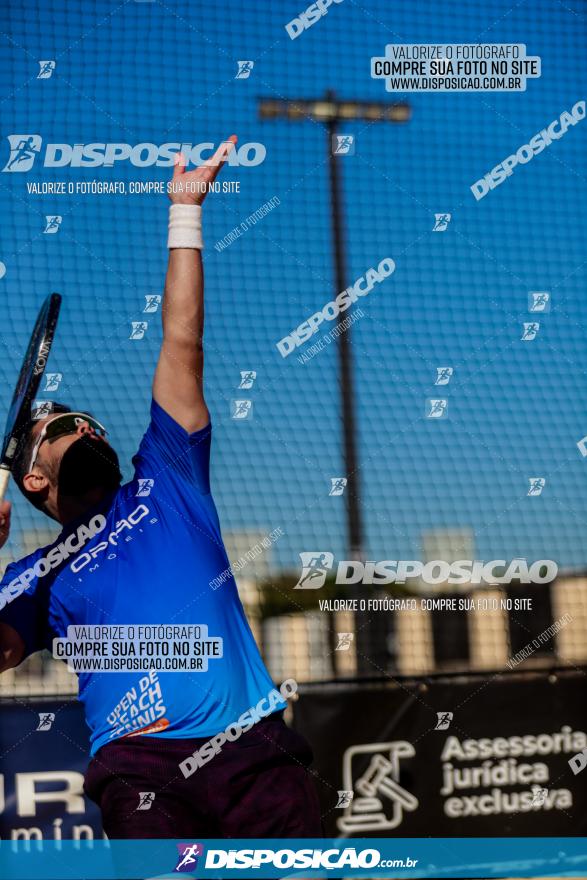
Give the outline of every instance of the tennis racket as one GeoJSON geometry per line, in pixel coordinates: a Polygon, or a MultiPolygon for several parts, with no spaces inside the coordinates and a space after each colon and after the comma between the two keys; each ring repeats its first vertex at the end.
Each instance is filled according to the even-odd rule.
{"type": "Polygon", "coordinates": [[[0,457],[0,501],[4,499],[13,462],[23,430],[27,428],[31,417],[31,405],[36,395],[48,360],[56,329],[61,303],[61,295],[52,292],[45,300],[39,312],[20,371],[7,418],[0,457]]]}

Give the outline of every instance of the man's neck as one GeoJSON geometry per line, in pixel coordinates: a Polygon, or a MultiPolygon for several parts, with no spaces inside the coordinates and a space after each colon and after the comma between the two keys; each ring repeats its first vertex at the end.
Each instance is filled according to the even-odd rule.
{"type": "Polygon", "coordinates": [[[64,527],[76,520],[81,518],[95,508],[112,495],[114,490],[111,489],[107,490],[101,488],[97,488],[88,492],[82,497],[61,497],[57,500],[55,517],[64,527]]]}

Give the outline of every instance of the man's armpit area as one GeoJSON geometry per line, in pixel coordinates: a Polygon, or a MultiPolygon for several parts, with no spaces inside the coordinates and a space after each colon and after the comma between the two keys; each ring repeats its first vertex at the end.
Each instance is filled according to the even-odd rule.
{"type": "Polygon", "coordinates": [[[25,649],[25,645],[24,641],[17,631],[11,625],[4,623],[0,623],[0,673],[15,667],[23,660],[25,649]]]}

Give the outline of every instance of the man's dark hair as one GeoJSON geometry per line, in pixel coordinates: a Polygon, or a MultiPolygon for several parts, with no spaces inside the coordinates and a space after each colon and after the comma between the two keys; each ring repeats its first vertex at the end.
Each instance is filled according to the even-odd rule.
{"type": "MultiPolygon", "coordinates": [[[[39,497],[39,493],[35,493],[29,492],[25,489],[23,481],[27,471],[30,459],[36,439],[33,434],[33,429],[37,420],[31,417],[21,431],[16,453],[14,457],[11,470],[14,481],[25,498],[39,510],[44,511],[44,501],[39,497]]],[[[51,405],[50,415],[71,412],[71,408],[61,403],[54,402],[51,405]]]]}

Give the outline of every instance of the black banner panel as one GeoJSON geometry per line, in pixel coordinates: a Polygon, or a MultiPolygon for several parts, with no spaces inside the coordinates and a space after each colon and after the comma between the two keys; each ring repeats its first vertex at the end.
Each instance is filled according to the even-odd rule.
{"type": "Polygon", "coordinates": [[[319,790],[326,832],[329,836],[388,837],[574,836],[587,834],[587,774],[580,773],[587,765],[587,678],[583,669],[557,673],[513,674],[488,677],[462,676],[323,684],[303,687],[294,709],[294,725],[313,744],[315,778],[319,790]]]}

